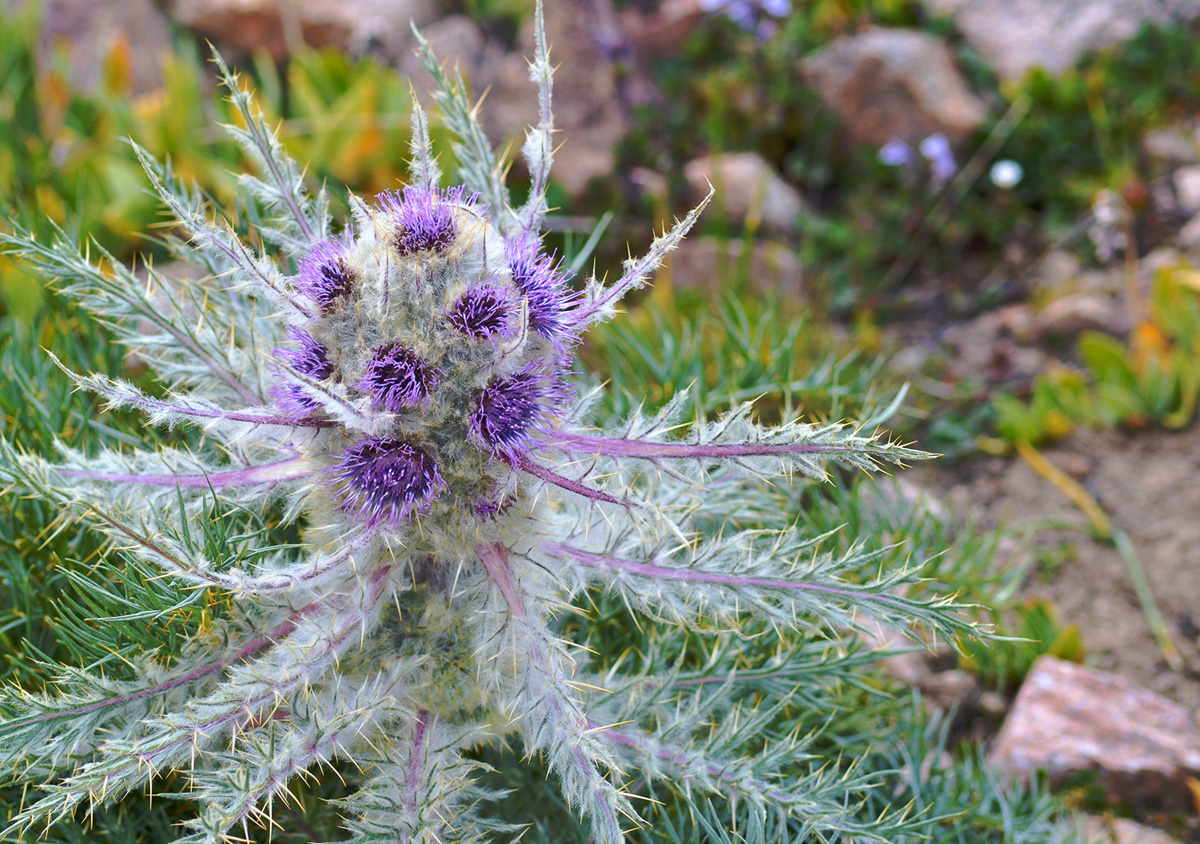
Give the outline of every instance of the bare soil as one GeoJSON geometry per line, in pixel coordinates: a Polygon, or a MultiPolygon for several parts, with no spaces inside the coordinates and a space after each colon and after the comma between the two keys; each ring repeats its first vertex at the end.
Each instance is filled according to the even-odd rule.
{"type": "MultiPolygon", "coordinates": [[[[1200,423],[1181,433],[1152,431],[1130,434],[1114,431],[1081,431],[1044,453],[1046,458],[1075,478],[1098,502],[1115,525],[1128,532],[1185,666],[1180,670],[1170,669],[1142,611],[1126,565],[1115,547],[1078,530],[1036,529],[1005,550],[1014,566],[1033,559],[1024,595],[1052,600],[1062,622],[1079,626],[1092,664],[1138,682],[1200,713],[1200,423]]],[[[919,482],[943,494],[981,526],[1004,525],[1017,532],[1057,520],[1087,526],[1082,512],[1060,491],[1018,457],[969,459],[951,467],[921,467],[919,482]]]]}

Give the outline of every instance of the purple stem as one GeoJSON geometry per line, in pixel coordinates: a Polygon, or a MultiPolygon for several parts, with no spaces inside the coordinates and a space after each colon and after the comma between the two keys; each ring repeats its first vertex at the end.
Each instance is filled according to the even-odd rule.
{"type": "Polygon", "coordinates": [[[268,632],[250,641],[231,656],[195,668],[167,682],[121,696],[98,701],[69,710],[40,715],[17,723],[24,725],[34,724],[59,718],[75,716],[99,709],[122,704],[146,697],[165,693],[181,685],[192,682],[217,671],[256,653],[276,640],[291,633],[303,617],[319,606],[315,601],[296,611],[284,621],[268,632]]]}
{"type": "MultiPolygon", "coordinates": [[[[139,766],[156,764],[153,755],[165,760],[182,744],[199,736],[209,738],[238,718],[246,717],[253,721],[252,713],[262,707],[272,705],[279,706],[283,698],[302,682],[302,678],[294,678],[287,683],[275,686],[260,696],[243,702],[206,722],[186,728],[189,734],[169,741],[147,753],[139,754],[133,762],[139,766]]],[[[342,644],[351,639],[365,616],[360,613],[356,618],[352,613],[349,621],[345,621],[340,629],[334,626],[325,649],[335,660],[342,644]]],[[[391,569],[390,565],[375,571],[372,577],[372,590],[369,596],[370,604],[375,605],[384,591],[384,582],[391,569]]],[[[305,607],[305,611],[320,604],[315,602],[305,607]]],[[[305,668],[311,670],[313,663],[306,663],[305,668]]],[[[292,618],[299,619],[299,612],[292,618]]],[[[334,624],[338,620],[335,615],[334,624]]]]}
{"type": "MultiPolygon", "coordinates": [[[[514,574],[508,560],[508,556],[502,544],[495,543],[491,545],[477,547],[477,551],[489,574],[496,583],[507,603],[512,617],[529,627],[525,604],[519,593],[514,574]]],[[[530,659],[551,682],[542,698],[542,702],[554,714],[556,722],[566,721],[568,716],[557,695],[560,681],[556,676],[536,639],[532,639],[528,655],[530,659]]],[[[573,752],[577,762],[587,773],[594,784],[604,779],[579,747],[575,745],[573,752]]],[[[617,825],[615,811],[606,799],[601,800],[605,813],[611,825],[617,825]]],[[[596,784],[595,791],[598,796],[603,795],[600,787],[596,784]]]]}
{"type": "MultiPolygon", "coordinates": [[[[171,321],[160,314],[147,301],[148,310],[139,309],[144,316],[197,356],[219,380],[223,381],[251,405],[262,405],[263,400],[229,371],[221,366],[190,337],[175,327],[171,321]]],[[[138,301],[127,298],[137,308],[138,301]]]]}
{"type": "Polygon", "coordinates": [[[257,121],[250,118],[247,122],[247,130],[258,147],[263,160],[293,216],[307,240],[311,243],[314,239],[314,235],[292,193],[293,186],[284,178],[272,153],[269,141],[262,132],[263,126],[257,121]]]}
{"type": "Polygon", "coordinates": [[[597,500],[628,507],[632,505],[628,502],[623,502],[608,494],[591,488],[579,482],[560,475],[530,459],[525,455],[518,454],[506,459],[513,467],[525,472],[553,485],[593,500],[597,500]]]}
{"type": "Polygon", "coordinates": [[[415,815],[417,807],[417,790],[427,757],[431,714],[425,710],[420,710],[417,715],[416,729],[413,736],[409,770],[405,779],[405,805],[410,815],[415,815]]]}
{"type": "Polygon", "coordinates": [[[789,444],[697,444],[674,442],[657,442],[629,439],[593,436],[563,432],[552,432],[548,438],[540,441],[542,445],[568,452],[607,456],[631,457],[652,460],[664,458],[716,459],[783,454],[817,454],[846,452],[854,450],[842,445],[805,443],[789,444]]]}
{"type": "Polygon", "coordinates": [[[522,621],[526,621],[526,608],[505,550],[499,542],[494,544],[477,546],[477,552],[486,569],[499,588],[513,616],[522,621]]]}
{"type": "MultiPolygon", "coordinates": [[[[862,594],[851,590],[796,581],[781,580],[725,574],[645,564],[588,552],[555,543],[549,543],[543,546],[547,552],[568,556],[585,565],[608,568],[612,570],[629,572],[647,577],[701,583],[713,583],[731,586],[748,586],[821,592],[847,598],[863,598],[862,594]]],[[[872,599],[886,600],[886,596],[870,595],[872,599]]]]}
{"type": "Polygon", "coordinates": [[[301,461],[302,457],[298,456],[279,462],[222,473],[194,475],[149,475],[100,473],[81,470],[59,469],[64,475],[92,480],[185,487],[217,487],[281,482],[299,479],[305,476],[306,472],[288,474],[281,472],[283,468],[301,461]]]}

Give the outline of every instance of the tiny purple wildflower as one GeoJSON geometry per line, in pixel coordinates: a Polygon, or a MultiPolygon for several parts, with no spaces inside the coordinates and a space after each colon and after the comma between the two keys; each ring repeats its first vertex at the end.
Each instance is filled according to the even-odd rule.
{"type": "Polygon", "coordinates": [[[958,168],[949,141],[943,133],[934,133],[920,142],[919,151],[930,163],[933,187],[938,190],[957,174],[958,168]]]}
{"type": "Polygon", "coordinates": [[[510,376],[495,379],[481,391],[476,409],[470,415],[470,427],[473,440],[477,446],[511,458],[530,440],[529,429],[537,422],[552,413],[561,400],[561,388],[556,389],[554,383],[558,380],[530,368],[510,376]]]}
{"type": "Polygon", "coordinates": [[[342,494],[342,510],[370,528],[385,522],[395,527],[414,513],[427,513],[430,505],[446,487],[435,463],[423,450],[401,439],[390,437],[370,437],[359,442],[345,451],[331,474],[331,479],[342,494]]]}
{"type": "Polygon", "coordinates": [[[527,297],[529,305],[529,327],[548,340],[562,339],[568,332],[570,326],[565,313],[575,298],[573,292],[567,287],[566,276],[557,266],[553,255],[540,252],[536,240],[518,238],[508,242],[506,255],[514,284],[527,297]]]}
{"type": "Polygon", "coordinates": [[[878,157],[883,164],[894,167],[910,165],[914,162],[914,154],[912,148],[905,142],[897,138],[892,138],[879,150],[878,157]]]}
{"type": "Polygon", "coordinates": [[[315,302],[322,313],[327,314],[336,308],[338,302],[345,299],[353,291],[356,281],[355,272],[346,259],[345,254],[348,244],[343,240],[321,241],[311,248],[300,264],[294,284],[300,293],[315,302]]]}
{"type": "MultiPolygon", "coordinates": [[[[292,326],[288,333],[298,346],[294,349],[276,349],[273,353],[299,374],[318,380],[327,380],[336,373],[336,367],[328,357],[328,349],[305,331],[292,326]]],[[[298,385],[284,381],[272,386],[270,393],[277,405],[286,412],[302,416],[319,409],[321,405],[305,393],[298,385]]]]}
{"type": "Polygon", "coordinates": [[[385,409],[393,413],[427,403],[437,382],[437,371],[426,364],[414,350],[397,343],[386,343],[375,348],[362,378],[356,385],[360,391],[371,396],[373,410],[385,409]]]}
{"type": "Polygon", "coordinates": [[[493,282],[467,289],[451,308],[448,315],[450,324],[457,330],[474,339],[487,336],[511,334],[514,327],[512,323],[515,307],[511,289],[493,282]]]}
{"type": "Polygon", "coordinates": [[[463,191],[462,187],[445,190],[430,189],[408,185],[401,193],[393,191],[380,194],[377,198],[384,211],[391,216],[394,225],[393,244],[402,257],[425,251],[445,252],[449,249],[458,233],[458,227],[455,206],[463,202],[463,191]]]}

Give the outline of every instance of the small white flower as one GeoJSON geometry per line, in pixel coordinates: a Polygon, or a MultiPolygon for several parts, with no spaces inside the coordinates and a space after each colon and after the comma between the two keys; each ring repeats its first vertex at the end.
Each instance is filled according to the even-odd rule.
{"type": "Polygon", "coordinates": [[[994,163],[990,171],[990,179],[995,186],[1003,190],[1008,190],[1018,185],[1023,177],[1023,169],[1019,163],[1010,159],[1004,159],[994,163]]]}

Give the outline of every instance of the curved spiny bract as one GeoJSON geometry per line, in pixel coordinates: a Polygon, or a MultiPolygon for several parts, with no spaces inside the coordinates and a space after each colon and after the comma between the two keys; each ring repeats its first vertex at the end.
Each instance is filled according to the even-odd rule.
{"type": "Polygon", "coordinates": [[[610,286],[591,279],[580,291],[541,242],[554,129],[548,52],[539,10],[533,78],[539,89],[539,119],[524,148],[533,182],[527,203],[515,211],[461,80],[448,82],[422,40],[423,58],[446,89],[437,98],[458,138],[461,187],[442,188],[423,110],[413,110],[412,184],[367,201],[351,197],[352,223],[335,228],[322,196],[310,197],[293,163],[223,62],[218,66],[246,126],[232,131],[261,169],[239,183],[268,226],[250,243],[194,192],[139,150],[149,178],[189,239],[171,245],[202,268],[197,276],[140,280],[108,257],[97,266],[62,241],[41,245],[20,230],[1,238],[107,322],[158,374],[161,395],[101,373],[71,376],[112,406],[140,410],[149,425],[190,428],[202,434],[198,446],[78,452],[62,446],[55,462],[0,440],[0,481],[97,528],[134,564],[220,598],[224,608],[175,653],[135,655],[121,678],[64,670],[55,695],[0,691],[0,764],[11,782],[45,783],[8,828],[16,835],[84,806],[114,800],[172,769],[187,769],[198,809],[188,841],[222,842],[245,823],[268,823],[291,780],[344,760],[363,772],[361,788],[337,802],[352,840],[473,841],[513,831],[488,813],[493,793],[476,784],[472,748],[512,734],[543,760],[595,841],[616,844],[641,822],[624,788],[639,777],[679,779],[692,789],[740,801],[762,817],[748,828],[773,829],[792,815],[825,831],[840,809],[824,778],[813,792],[770,785],[770,767],[804,742],[747,761],[733,739],[700,741],[698,724],[672,719],[662,700],[639,709],[637,688],[667,688],[678,668],[623,685],[587,675],[586,658],[557,634],[556,617],[585,588],[609,589],[642,616],[701,632],[739,631],[750,615],[783,630],[855,625],[865,615],[896,624],[915,619],[951,636],[961,629],[945,607],[897,595],[912,571],[849,581],[866,555],[829,556],[788,526],[738,530],[768,510],[755,491],[793,475],[822,478],[829,461],[864,469],[926,456],[840,425],[759,426],[746,406],[676,437],[681,397],[660,413],[603,433],[586,429],[589,396],[576,395],[572,355],[588,325],[612,318],[623,295],[642,285],[698,218],[699,207],[663,234],[610,286]],[[293,523],[299,542],[272,544],[271,525],[293,523]],[[224,518],[259,525],[234,535],[217,531],[224,518]],[[632,721],[606,730],[592,710],[632,721]]]}

